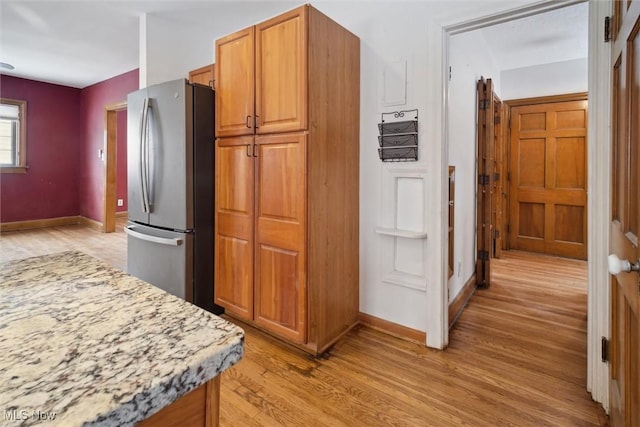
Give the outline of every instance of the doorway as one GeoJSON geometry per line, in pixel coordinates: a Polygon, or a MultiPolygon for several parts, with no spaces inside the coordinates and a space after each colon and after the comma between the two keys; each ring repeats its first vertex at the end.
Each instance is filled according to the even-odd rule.
{"type": "Polygon", "coordinates": [[[114,232],[116,228],[116,217],[126,215],[126,184],[127,180],[126,169],[126,115],[127,101],[123,101],[105,106],[105,131],[106,135],[105,148],[103,215],[102,232],[107,233],[114,232]]]}
{"type": "MultiPolygon", "coordinates": [[[[588,248],[588,368],[587,388],[595,399],[608,408],[608,365],[600,361],[599,337],[609,335],[609,290],[597,284],[607,283],[606,254],[608,247],[608,227],[609,137],[608,133],[610,113],[608,102],[610,94],[610,74],[605,65],[609,58],[610,47],[603,42],[602,22],[611,13],[609,4],[594,2],[582,6],[588,8],[588,28],[583,35],[584,43],[588,42],[588,79],[586,83],[592,105],[589,112],[588,132],[590,136],[587,148],[590,177],[588,184],[589,196],[587,228],[591,237],[591,243],[588,248]]],[[[492,16],[445,27],[445,54],[443,72],[445,83],[445,122],[444,132],[447,136],[445,152],[450,152],[442,166],[444,170],[450,165],[456,166],[457,178],[456,194],[461,185],[465,185],[458,165],[452,161],[452,154],[468,154],[470,136],[461,139],[465,145],[455,149],[451,124],[461,125],[460,117],[465,114],[471,124],[475,121],[468,108],[466,112],[452,105],[452,84],[476,57],[481,56],[481,51],[469,47],[461,64],[456,65],[452,53],[452,46],[459,35],[488,45],[487,40],[471,33],[475,30],[538,14],[545,14],[572,6],[581,5],[582,1],[570,1],[562,4],[550,1],[519,9],[497,16],[492,16]]],[[[529,73],[530,79],[517,78],[511,73],[497,73],[503,82],[523,90],[535,89],[540,82],[554,82],[559,74],[571,69],[571,63],[565,62],[563,71],[556,69],[557,73],[546,72],[529,73]]],[[[545,26],[534,28],[529,32],[538,34],[540,43],[558,36],[556,30],[575,29],[577,21],[564,21],[557,25],[545,26]],[[547,31],[542,32],[539,28],[554,29],[552,38],[547,31]]],[[[462,262],[462,274],[454,273],[453,278],[463,276],[455,283],[449,279],[449,302],[466,289],[465,277],[469,277],[462,262]]],[[[456,239],[456,258],[453,265],[460,269],[460,259],[476,259],[475,244],[467,245],[466,252],[461,256],[459,251],[461,246],[456,239]]],[[[474,152],[473,161],[467,168],[470,179],[465,180],[468,187],[477,185],[476,157],[474,152]]],[[[472,79],[466,79],[464,84],[471,85],[482,75],[496,75],[489,65],[486,70],[471,70],[472,79]]],[[[509,95],[501,93],[502,99],[516,99],[536,96],[540,93],[516,93],[509,95]]],[[[475,225],[472,217],[472,231],[461,230],[456,221],[456,234],[476,236],[475,225]]],[[[556,93],[572,93],[585,91],[579,87],[556,93]]],[[[476,100],[472,99],[472,106],[474,111],[476,100]]],[[[475,200],[475,189],[470,199],[475,200]]],[[[447,218],[442,214],[445,227],[447,218]]],[[[523,55],[536,56],[523,51],[523,55]]],[[[521,33],[527,33],[521,25],[521,33]]],[[[483,59],[492,59],[488,54],[483,59]]],[[[509,37],[502,36],[509,43],[509,37]]],[[[461,200],[457,200],[459,208],[461,200]]]]}
{"type": "MultiPolygon", "coordinates": [[[[455,218],[454,273],[448,283],[450,301],[469,287],[488,281],[484,277],[473,276],[481,265],[480,276],[490,272],[489,266],[476,260],[501,254],[500,250],[508,246],[508,237],[512,229],[506,226],[509,212],[506,200],[509,191],[506,161],[493,163],[485,154],[471,148],[478,135],[486,134],[487,142],[500,134],[500,128],[508,129],[508,119],[495,112],[486,114],[486,130],[479,121],[480,103],[492,104],[499,109],[500,101],[587,91],[588,81],[587,65],[588,3],[574,3],[524,17],[518,16],[507,22],[502,18],[497,25],[486,26],[453,34],[449,41],[448,94],[448,166],[456,166],[456,212],[477,212],[476,204],[486,192],[492,198],[487,205],[486,220],[477,222],[473,215],[459,215],[455,218]],[[483,77],[491,79],[493,95],[481,100],[479,94],[474,98],[476,83],[483,77]],[[539,28],[561,28],[553,34],[561,40],[550,46],[553,39],[539,28]],[[482,245],[475,237],[482,233],[488,244],[482,245]],[[479,185],[480,176],[488,182],[486,187],[479,185]],[[569,29],[565,22],[573,22],[569,29]]],[[[508,146],[508,140],[503,136],[501,144],[486,144],[497,161],[508,146]]]]}

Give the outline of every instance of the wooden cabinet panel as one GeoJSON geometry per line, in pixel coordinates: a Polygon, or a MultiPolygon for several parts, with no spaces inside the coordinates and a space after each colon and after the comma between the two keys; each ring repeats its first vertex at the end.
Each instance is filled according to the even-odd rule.
{"type": "Polygon", "coordinates": [[[254,106],[254,69],[254,26],[235,33],[216,41],[216,75],[217,79],[216,90],[216,133],[217,137],[253,134],[254,106]]]}
{"type": "Polygon", "coordinates": [[[216,166],[215,235],[215,302],[237,316],[247,320],[253,317],[253,284],[254,212],[253,183],[254,179],[252,149],[253,136],[241,138],[217,139],[216,144],[216,166]]]}
{"type": "Polygon", "coordinates": [[[305,343],[306,334],[306,299],[304,281],[304,270],[301,265],[299,253],[259,243],[257,254],[257,271],[255,294],[256,299],[255,314],[255,322],[265,329],[269,330],[296,342],[305,343]]]}
{"type": "Polygon", "coordinates": [[[308,6],[303,6],[294,10],[216,41],[217,82],[216,89],[216,130],[219,137],[252,134],[266,134],[307,129],[307,24],[308,6]]]}
{"type": "Polygon", "coordinates": [[[260,24],[256,26],[256,133],[263,134],[306,129],[307,61],[307,32],[306,25],[308,8],[303,6],[260,24]]]}
{"type": "Polygon", "coordinates": [[[215,76],[214,74],[215,64],[211,64],[206,66],[193,70],[189,72],[189,81],[192,83],[196,83],[208,86],[213,87],[215,76]]]}
{"type": "Polygon", "coordinates": [[[256,166],[256,219],[257,223],[256,236],[256,296],[255,319],[257,323],[264,327],[301,343],[305,341],[306,319],[306,277],[305,273],[306,257],[306,135],[297,133],[267,136],[256,138],[257,149],[256,166]]]}
{"type": "Polygon", "coordinates": [[[360,55],[358,38],[310,6],[306,5],[216,41],[217,158],[216,207],[216,296],[231,315],[242,318],[298,347],[315,354],[323,352],[357,323],[359,296],[359,227],[359,96],[360,55]]]}

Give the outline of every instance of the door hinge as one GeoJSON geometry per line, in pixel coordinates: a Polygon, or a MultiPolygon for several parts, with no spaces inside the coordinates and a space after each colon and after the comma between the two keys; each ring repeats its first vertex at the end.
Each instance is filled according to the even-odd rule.
{"type": "Polygon", "coordinates": [[[488,109],[489,105],[489,101],[488,99],[484,99],[479,101],[479,106],[478,104],[479,109],[483,110],[488,109]]]}
{"type": "Polygon", "coordinates": [[[490,176],[487,174],[481,174],[483,175],[479,175],[478,179],[479,181],[479,185],[485,186],[490,184],[490,176]]]}
{"type": "Polygon", "coordinates": [[[603,363],[605,363],[609,361],[609,341],[606,337],[602,336],[601,339],[601,359],[603,363]]]}
{"type": "Polygon", "coordinates": [[[452,68],[453,67],[449,66],[449,81],[451,81],[452,77],[452,68]]]}
{"type": "Polygon", "coordinates": [[[607,43],[611,41],[611,19],[608,15],[604,20],[604,42],[607,43]]]}
{"type": "Polygon", "coordinates": [[[489,261],[489,253],[490,252],[481,250],[479,251],[478,252],[478,259],[481,261],[489,261]]]}

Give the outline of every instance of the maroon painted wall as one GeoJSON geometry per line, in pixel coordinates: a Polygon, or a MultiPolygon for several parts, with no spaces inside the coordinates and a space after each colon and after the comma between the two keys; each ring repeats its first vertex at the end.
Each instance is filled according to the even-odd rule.
{"type": "Polygon", "coordinates": [[[123,206],[116,206],[116,212],[123,212],[127,211],[127,110],[122,110],[117,112],[117,137],[116,166],[117,170],[116,193],[116,199],[123,199],[123,206]]]}
{"type": "Polygon", "coordinates": [[[105,105],[112,104],[126,100],[127,94],[138,89],[139,85],[138,69],[137,69],[85,88],[81,91],[80,102],[83,147],[80,154],[80,215],[97,221],[102,222],[104,179],[104,164],[98,156],[98,150],[104,148],[105,116],[105,105]]]}
{"type": "Polygon", "coordinates": [[[0,174],[0,223],[79,215],[79,167],[81,146],[80,89],[2,75],[0,79],[0,95],[3,97],[27,101],[27,161],[28,171],[24,174],[0,174]]]}

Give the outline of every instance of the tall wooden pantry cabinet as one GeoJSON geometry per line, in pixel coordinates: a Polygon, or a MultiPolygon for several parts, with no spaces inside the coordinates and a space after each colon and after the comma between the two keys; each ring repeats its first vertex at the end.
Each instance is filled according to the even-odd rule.
{"type": "Polygon", "coordinates": [[[308,4],[216,41],[216,136],[215,265],[215,302],[225,308],[227,314],[239,318],[314,354],[322,353],[357,322],[359,309],[359,39],[308,4]]]}

